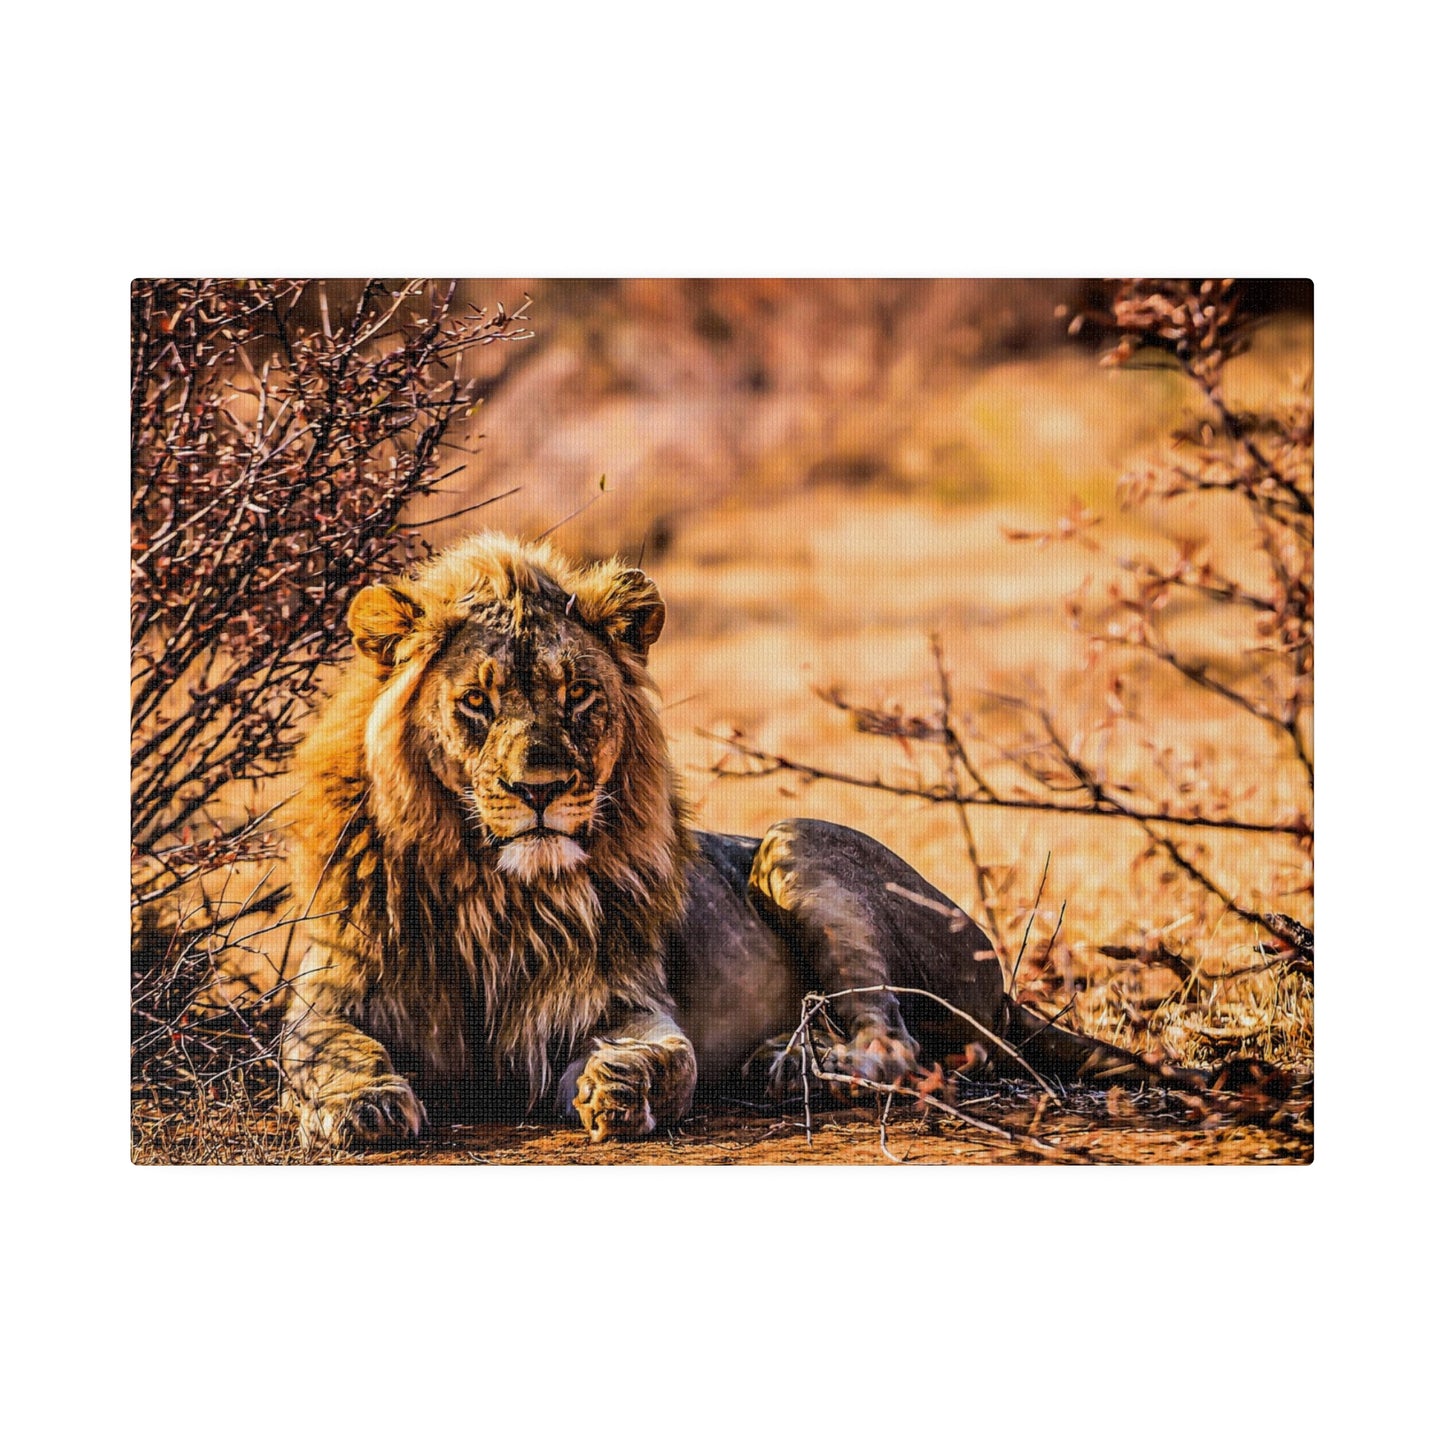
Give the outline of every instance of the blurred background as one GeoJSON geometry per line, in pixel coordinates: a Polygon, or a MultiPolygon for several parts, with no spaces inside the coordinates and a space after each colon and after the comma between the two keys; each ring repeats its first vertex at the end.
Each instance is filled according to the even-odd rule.
{"type": "MultiPolygon", "coordinates": [[[[1073,493],[1106,504],[1128,458],[1176,421],[1187,390],[1166,366],[1104,374],[1096,364],[1114,285],[1091,280],[562,280],[500,278],[461,281],[457,304],[489,311],[523,305],[534,333],[524,345],[478,348],[464,359],[483,401],[469,434],[481,444],[452,485],[458,506],[517,487],[484,521],[517,532],[551,527],[593,498],[604,474],[610,496],[566,535],[574,547],[598,554],[646,547],[655,559],[705,511],[769,504],[819,490],[965,504],[1050,504],[1073,493]]],[[[1236,281],[1241,307],[1264,322],[1255,337],[1253,364],[1236,367],[1230,382],[1254,405],[1268,400],[1283,377],[1310,357],[1312,286],[1298,281],[1236,281]]],[[[333,311],[354,306],[360,281],[324,282],[333,311]]],[[[475,517],[428,533],[439,544],[475,524],[475,517]]],[[[321,291],[311,291],[300,311],[317,310],[321,291]]]]}

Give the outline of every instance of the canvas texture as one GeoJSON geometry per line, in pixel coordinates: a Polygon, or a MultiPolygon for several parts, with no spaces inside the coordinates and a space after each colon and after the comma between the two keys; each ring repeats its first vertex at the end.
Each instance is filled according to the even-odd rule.
{"type": "Polygon", "coordinates": [[[1310,1163],[1313,1156],[1313,286],[1300,280],[493,280],[137,280],[132,287],[132,1154],[137,1163],[634,1164],[1310,1163]]]}

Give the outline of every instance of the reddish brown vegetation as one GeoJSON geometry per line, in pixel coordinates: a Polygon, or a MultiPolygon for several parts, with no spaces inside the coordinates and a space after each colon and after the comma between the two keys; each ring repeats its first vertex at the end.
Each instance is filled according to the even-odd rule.
{"type": "Polygon", "coordinates": [[[196,889],[209,875],[274,853],[265,818],[224,806],[227,788],[280,773],[316,694],[319,672],[345,651],[344,609],[357,588],[403,563],[420,544],[416,527],[401,526],[403,508],[441,483],[449,428],[474,399],[460,362],[475,347],[527,335],[519,314],[457,312],[450,286],[367,284],[333,317],[324,283],[293,281],[137,281],[132,293],[132,842],[134,1057],[138,1080],[212,1090],[228,1042],[260,1046],[250,1019],[236,1013],[221,1034],[200,1028],[191,1000],[220,949],[248,946],[233,930],[239,919],[269,910],[281,893],[262,883],[241,903],[217,911],[196,889]]]}

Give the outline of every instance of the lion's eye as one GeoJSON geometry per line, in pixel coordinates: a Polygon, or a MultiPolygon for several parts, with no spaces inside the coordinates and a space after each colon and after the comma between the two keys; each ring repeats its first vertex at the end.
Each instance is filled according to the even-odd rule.
{"type": "Polygon", "coordinates": [[[577,680],[568,686],[566,695],[570,706],[574,713],[584,710],[595,698],[597,694],[589,684],[577,680]]]}
{"type": "Polygon", "coordinates": [[[490,714],[490,698],[487,690],[478,687],[469,689],[460,695],[458,701],[459,705],[464,712],[472,715],[484,717],[490,714]]]}

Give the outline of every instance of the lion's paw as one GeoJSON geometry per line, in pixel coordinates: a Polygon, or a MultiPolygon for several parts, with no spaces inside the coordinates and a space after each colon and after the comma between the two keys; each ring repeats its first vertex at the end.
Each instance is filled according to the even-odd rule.
{"type": "Polygon", "coordinates": [[[679,1034],[654,1043],[631,1039],[604,1039],[586,1061],[577,1078],[573,1106],[591,1140],[640,1138],[679,1118],[689,1105],[696,1079],[695,1057],[691,1044],[679,1034]]]}
{"type": "Polygon", "coordinates": [[[315,1098],[292,1101],[299,1115],[299,1134],[303,1146],[309,1148],[322,1143],[343,1147],[385,1143],[418,1135],[426,1125],[426,1112],[409,1083],[398,1074],[377,1078],[351,1089],[333,1088],[315,1098]]]}
{"type": "Polygon", "coordinates": [[[850,1039],[835,1043],[820,1051],[818,1063],[834,1092],[845,1096],[858,1094],[869,1084],[892,1085],[902,1083],[919,1068],[917,1047],[911,1039],[881,1028],[864,1027],[850,1039]]]}
{"type": "MultiPolygon", "coordinates": [[[[911,1039],[881,1027],[866,1026],[848,1040],[837,1039],[813,1044],[815,1065],[831,1092],[840,1097],[856,1096],[870,1084],[896,1084],[919,1072],[917,1047],[911,1039]]],[[[744,1066],[744,1079],[760,1081],[767,1097],[776,1103],[792,1103],[804,1094],[805,1053],[797,1033],[765,1040],[744,1066]]]]}

